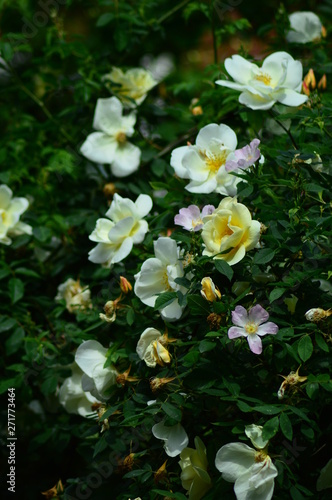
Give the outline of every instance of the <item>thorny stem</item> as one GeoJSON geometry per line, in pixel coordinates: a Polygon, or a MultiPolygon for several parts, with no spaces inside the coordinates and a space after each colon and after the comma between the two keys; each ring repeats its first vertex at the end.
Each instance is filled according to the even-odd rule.
{"type": "Polygon", "coordinates": [[[270,109],[269,112],[269,113],[272,117],[285,132],[286,132],[290,139],[293,145],[296,150],[300,150],[299,149],[291,133],[276,117],[270,109]]]}

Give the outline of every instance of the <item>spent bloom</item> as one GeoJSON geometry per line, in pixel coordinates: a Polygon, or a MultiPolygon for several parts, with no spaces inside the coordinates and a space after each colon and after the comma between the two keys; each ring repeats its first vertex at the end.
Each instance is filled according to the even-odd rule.
{"type": "Polygon", "coordinates": [[[235,310],[232,313],[232,321],[237,326],[231,327],[228,331],[228,337],[232,339],[240,337],[246,337],[251,351],[256,354],[261,354],[262,350],[262,342],[260,337],[269,334],[276,334],[279,328],[274,322],[267,322],[269,315],[267,311],[261,306],[258,304],[247,311],[243,306],[236,306],[235,310]]]}
{"type": "Polygon", "coordinates": [[[171,357],[168,351],[165,347],[169,341],[166,334],[162,335],[159,331],[154,328],[147,328],[141,335],[136,348],[136,351],[140,359],[144,360],[148,367],[155,367],[157,364],[161,366],[171,362],[171,357]]]}
{"type": "Polygon", "coordinates": [[[12,197],[14,192],[6,185],[2,184],[0,187],[0,243],[7,245],[11,245],[12,241],[11,236],[17,236],[25,233],[31,235],[32,233],[32,227],[29,225],[20,221],[20,217],[27,209],[29,205],[29,201],[25,198],[21,197],[12,197]]]}
{"type": "Polygon", "coordinates": [[[240,179],[226,172],[225,168],[225,164],[230,154],[235,151],[237,144],[237,138],[235,133],[229,126],[222,124],[218,125],[213,123],[206,126],[201,129],[197,136],[195,145],[189,145],[177,148],[172,152],[171,159],[171,165],[174,169],[176,174],[181,178],[190,180],[189,184],[185,187],[190,193],[209,193],[216,192],[220,194],[234,196],[237,191],[236,185],[240,182],[240,179]]]}
{"type": "Polygon", "coordinates": [[[200,500],[211,487],[211,480],[207,471],[208,463],[206,455],[206,449],[203,443],[199,437],[196,437],[194,441],[195,443],[195,449],[187,447],[183,449],[180,455],[180,459],[179,464],[182,470],[181,475],[181,479],[183,488],[188,491],[188,495],[189,500],[200,500]]]}
{"type": "Polygon", "coordinates": [[[82,377],[84,373],[75,363],[72,367],[72,375],[65,379],[59,390],[59,401],[68,413],[80,415],[84,417],[92,413],[92,405],[95,403],[99,403],[98,399],[91,395],[90,392],[85,392],[82,387],[82,377]]]}
{"type": "Polygon", "coordinates": [[[269,109],[277,102],[281,103],[288,106],[298,106],[307,101],[308,97],[301,94],[303,70],[301,62],[295,60],[287,53],[282,51],[271,54],[264,60],[261,68],[238,55],[233,55],[232,57],[225,60],[225,67],[227,71],[234,80],[234,82],[226,80],[219,80],[215,83],[241,92],[239,102],[252,109],[260,109],[264,110],[269,109]]]}
{"type": "Polygon", "coordinates": [[[305,313],[305,317],[307,321],[310,321],[316,323],[327,318],[331,315],[332,315],[332,311],[331,309],[325,310],[321,308],[312,308],[305,313]]]}
{"type": "Polygon", "coordinates": [[[213,205],[207,205],[203,207],[202,211],[200,211],[199,207],[195,205],[191,205],[186,208],[180,208],[179,213],[175,216],[174,221],[175,224],[181,226],[186,230],[191,231],[199,231],[203,226],[203,217],[210,215],[214,212],[215,208],[213,205]]]}
{"type": "Polygon", "coordinates": [[[92,308],[91,297],[91,293],[88,287],[82,287],[79,279],[76,281],[70,278],[63,283],[58,286],[58,292],[55,298],[56,301],[65,300],[67,309],[70,313],[74,313],[83,310],[92,308]]]}
{"type": "Polygon", "coordinates": [[[289,17],[290,25],[290,29],[286,35],[287,42],[303,44],[308,43],[314,41],[319,41],[324,31],[322,24],[319,18],[315,13],[308,11],[293,12],[289,17]]]}
{"type": "Polygon", "coordinates": [[[279,399],[283,399],[285,394],[286,389],[293,389],[299,384],[306,381],[308,377],[304,376],[300,376],[299,373],[299,367],[296,372],[291,371],[287,377],[282,376],[284,379],[279,389],[277,394],[279,399]]]}
{"type": "Polygon", "coordinates": [[[134,68],[124,71],[117,67],[113,67],[111,72],[103,76],[102,80],[107,83],[107,87],[110,84],[112,90],[122,102],[125,107],[129,108],[133,108],[141,104],[146,97],[148,92],[158,83],[153,77],[151,73],[145,69],[141,68],[134,68]]]}
{"type": "Polygon", "coordinates": [[[237,500],[247,500],[251,499],[260,500],[269,500],[273,497],[274,483],[274,478],[279,474],[267,452],[268,441],[262,439],[262,431],[263,427],[253,424],[245,427],[245,432],[251,441],[255,449],[243,443],[230,443],[223,446],[217,453],[215,461],[215,466],[222,474],[223,479],[230,482],[234,482],[234,490],[237,500]]]}
{"type": "Polygon", "coordinates": [[[218,288],[214,283],[210,277],[204,277],[201,281],[202,288],[201,290],[201,294],[207,301],[212,302],[216,301],[216,300],[221,298],[221,294],[218,288]]]}
{"type": "Polygon", "coordinates": [[[240,169],[244,170],[245,169],[253,165],[260,158],[261,154],[258,148],[260,141],[259,139],[255,139],[249,143],[251,144],[245,146],[241,149],[235,150],[233,154],[229,156],[229,158],[226,163],[225,166],[226,171],[228,172],[240,169]]]}
{"type": "Polygon", "coordinates": [[[225,260],[229,265],[233,265],[237,263],[245,256],[246,252],[258,246],[261,226],[258,221],[253,221],[250,213],[247,207],[239,202],[234,198],[227,197],[223,199],[217,208],[211,215],[204,217],[202,235],[205,247],[202,255],[213,256],[217,259],[225,260]]]}
{"type": "Polygon", "coordinates": [[[104,367],[107,360],[106,354],[108,350],[95,340],[89,340],[83,342],[78,348],[75,355],[75,361],[84,373],[82,377],[82,387],[85,392],[89,392],[100,401],[108,399],[107,391],[111,386],[116,385],[116,378],[118,373],[113,366],[104,367]]]}
{"type": "Polygon", "coordinates": [[[94,115],[93,126],[97,131],[89,135],[81,147],[80,151],[89,160],[97,163],[110,164],[112,174],[117,177],[124,177],[130,175],[138,169],[140,162],[141,150],[126,139],[134,134],[134,126],[136,122],[136,116],[134,112],[122,117],[123,107],[120,101],[115,97],[98,99],[94,115]]]}
{"type": "Polygon", "coordinates": [[[180,454],[183,449],[188,445],[189,440],[188,436],[186,432],[180,423],[173,426],[165,426],[163,422],[160,422],[152,427],[152,433],[156,438],[164,441],[164,448],[167,455],[171,457],[174,457],[180,454]]]}
{"type": "Polygon", "coordinates": [[[89,261],[101,264],[105,267],[111,267],[113,264],[121,261],[128,256],[132,249],[133,245],[142,243],[148,230],[148,223],[143,219],[150,211],[152,207],[152,200],[148,195],[140,194],[135,202],[127,198],[123,198],[119,195],[115,194],[109,210],[105,214],[107,218],[98,219],[94,230],[89,237],[90,240],[99,243],[89,253],[89,261]]]}
{"type": "MultiPolygon", "coordinates": [[[[180,291],[183,293],[187,292],[185,288],[175,282],[175,278],[180,278],[184,276],[183,264],[180,258],[180,251],[175,241],[168,237],[161,237],[154,243],[155,257],[147,259],[143,264],[139,273],[135,275],[135,284],[134,291],[138,298],[145,304],[153,308],[160,293],[167,291],[172,292],[180,291]]],[[[173,321],[180,318],[185,307],[180,305],[177,298],[172,303],[160,309],[161,316],[168,321],[173,321]]],[[[187,278],[191,277],[188,273],[187,278]]]]}

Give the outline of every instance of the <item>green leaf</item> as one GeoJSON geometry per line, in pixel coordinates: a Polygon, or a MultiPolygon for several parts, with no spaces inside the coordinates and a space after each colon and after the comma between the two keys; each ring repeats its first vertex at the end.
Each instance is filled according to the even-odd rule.
{"type": "Polygon", "coordinates": [[[15,274],[19,274],[30,277],[40,278],[40,275],[34,271],[30,269],[22,267],[18,267],[20,268],[15,269],[15,274]]]}
{"type": "Polygon", "coordinates": [[[290,441],[292,441],[293,437],[293,432],[292,425],[291,421],[286,413],[281,413],[280,416],[280,428],[285,437],[290,441]]]}
{"type": "Polygon", "coordinates": [[[22,345],[25,334],[24,329],[21,327],[17,327],[19,328],[16,328],[13,334],[9,337],[5,343],[6,352],[8,356],[15,353],[22,345]]]}
{"type": "Polygon", "coordinates": [[[182,413],[180,409],[171,404],[171,403],[166,402],[161,405],[164,412],[171,418],[178,422],[181,422],[182,417],[182,413]]]}
{"type": "Polygon", "coordinates": [[[0,332],[3,332],[8,331],[14,327],[16,324],[17,326],[17,322],[15,319],[11,318],[2,317],[3,321],[1,321],[0,326],[0,332]]]}
{"type": "Polygon", "coordinates": [[[260,405],[256,406],[252,409],[260,413],[267,415],[272,415],[277,414],[281,412],[281,409],[275,406],[269,405],[260,405]]]}
{"type": "Polygon", "coordinates": [[[270,303],[271,303],[278,299],[282,296],[285,291],[285,289],[277,288],[273,290],[272,290],[269,296],[269,299],[270,303]]]}
{"type": "Polygon", "coordinates": [[[33,228],[33,234],[36,239],[42,243],[45,243],[50,239],[52,235],[52,231],[49,228],[42,226],[38,227],[33,228]]]}
{"type": "Polygon", "coordinates": [[[318,332],[316,332],[315,335],[315,340],[317,344],[318,347],[325,352],[329,352],[329,348],[327,344],[320,333],[318,332]]]}
{"type": "Polygon", "coordinates": [[[96,25],[98,27],[102,27],[110,23],[114,18],[114,14],[112,13],[103,13],[98,19],[96,25]]]}
{"type": "Polygon", "coordinates": [[[132,326],[135,320],[135,313],[133,309],[131,307],[127,312],[126,317],[126,321],[129,326],[132,326]]]}
{"type": "Polygon", "coordinates": [[[160,294],[157,299],[155,303],[154,309],[157,310],[164,308],[173,302],[177,297],[176,292],[165,292],[161,294],[160,294]]]}
{"type": "Polygon", "coordinates": [[[246,403],[240,400],[238,402],[237,400],[237,405],[241,412],[247,413],[252,411],[252,408],[246,403]]]}
{"type": "Polygon", "coordinates": [[[216,268],[218,272],[225,276],[231,281],[233,277],[234,272],[232,268],[226,261],[219,259],[215,259],[214,262],[216,268]]]}
{"type": "Polygon", "coordinates": [[[187,300],[188,306],[190,310],[193,315],[206,315],[210,314],[210,309],[208,304],[206,300],[202,297],[198,295],[188,295],[187,300]]]}
{"type": "Polygon", "coordinates": [[[278,431],[279,427],[279,418],[280,417],[276,416],[266,422],[263,427],[262,434],[262,438],[266,440],[270,440],[278,431]]]}
{"type": "Polygon", "coordinates": [[[319,390],[319,384],[315,382],[313,383],[307,383],[306,386],[306,392],[309,398],[311,399],[315,399],[315,397],[317,394],[319,390]]]}
{"type": "Polygon", "coordinates": [[[211,341],[206,340],[202,340],[199,345],[199,352],[202,353],[207,352],[215,348],[216,347],[216,343],[211,341]]]}
{"type": "Polygon", "coordinates": [[[255,255],[253,260],[254,264],[259,265],[265,264],[269,262],[274,258],[275,254],[275,250],[267,248],[266,248],[259,250],[255,255]]]}
{"type": "Polygon", "coordinates": [[[9,292],[12,304],[14,304],[20,300],[23,297],[24,293],[24,284],[20,279],[16,278],[11,278],[8,285],[9,287],[9,292]]]}
{"type": "Polygon", "coordinates": [[[306,362],[311,356],[313,352],[313,345],[311,339],[309,335],[304,335],[300,340],[298,346],[298,353],[302,361],[306,362]]]}

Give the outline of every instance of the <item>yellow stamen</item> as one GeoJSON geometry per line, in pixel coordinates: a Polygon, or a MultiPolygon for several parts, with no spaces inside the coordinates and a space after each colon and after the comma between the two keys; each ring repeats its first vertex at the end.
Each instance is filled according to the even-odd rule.
{"type": "Polygon", "coordinates": [[[256,463],[260,463],[265,461],[267,456],[267,453],[263,450],[260,450],[256,451],[254,460],[255,460],[256,463]]]}
{"type": "Polygon", "coordinates": [[[125,133],[123,132],[118,132],[115,137],[117,142],[120,144],[122,144],[126,142],[127,138],[125,133]]]}
{"type": "Polygon", "coordinates": [[[246,331],[249,335],[254,334],[256,333],[258,329],[258,325],[257,324],[252,322],[253,323],[248,323],[245,325],[245,329],[246,331]]]}
{"type": "Polygon", "coordinates": [[[207,153],[203,151],[200,151],[204,158],[203,159],[209,169],[212,173],[217,173],[221,166],[225,164],[229,152],[225,151],[221,151],[220,153],[216,154],[207,153]]]}

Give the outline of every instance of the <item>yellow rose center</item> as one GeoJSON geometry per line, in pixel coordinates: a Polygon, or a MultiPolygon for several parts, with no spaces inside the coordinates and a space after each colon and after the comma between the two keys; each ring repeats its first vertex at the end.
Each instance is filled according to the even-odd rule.
{"type": "Polygon", "coordinates": [[[119,132],[116,136],[116,141],[120,144],[122,144],[126,142],[127,138],[125,133],[123,132],[119,132]]]}
{"type": "Polygon", "coordinates": [[[8,218],[7,212],[5,210],[1,211],[0,209],[0,216],[2,220],[2,221],[5,225],[8,218]]]}
{"type": "Polygon", "coordinates": [[[272,78],[271,76],[266,73],[261,72],[261,73],[257,75],[256,74],[254,78],[259,81],[260,81],[266,85],[270,85],[272,78]]]}
{"type": "Polygon", "coordinates": [[[166,271],[163,273],[162,282],[165,286],[165,290],[171,291],[172,289],[172,288],[169,283],[167,271],[166,271]]]}
{"type": "Polygon", "coordinates": [[[256,463],[260,463],[265,461],[267,456],[267,453],[263,450],[260,450],[256,451],[254,460],[255,460],[256,463]]]}
{"type": "Polygon", "coordinates": [[[254,334],[256,333],[258,329],[258,325],[256,323],[250,322],[252,323],[247,323],[245,326],[245,330],[249,335],[254,334]]]}
{"type": "Polygon", "coordinates": [[[221,166],[225,164],[227,157],[229,153],[228,151],[223,151],[217,154],[216,154],[201,152],[204,156],[204,160],[207,166],[211,173],[217,173],[221,166]]]}

